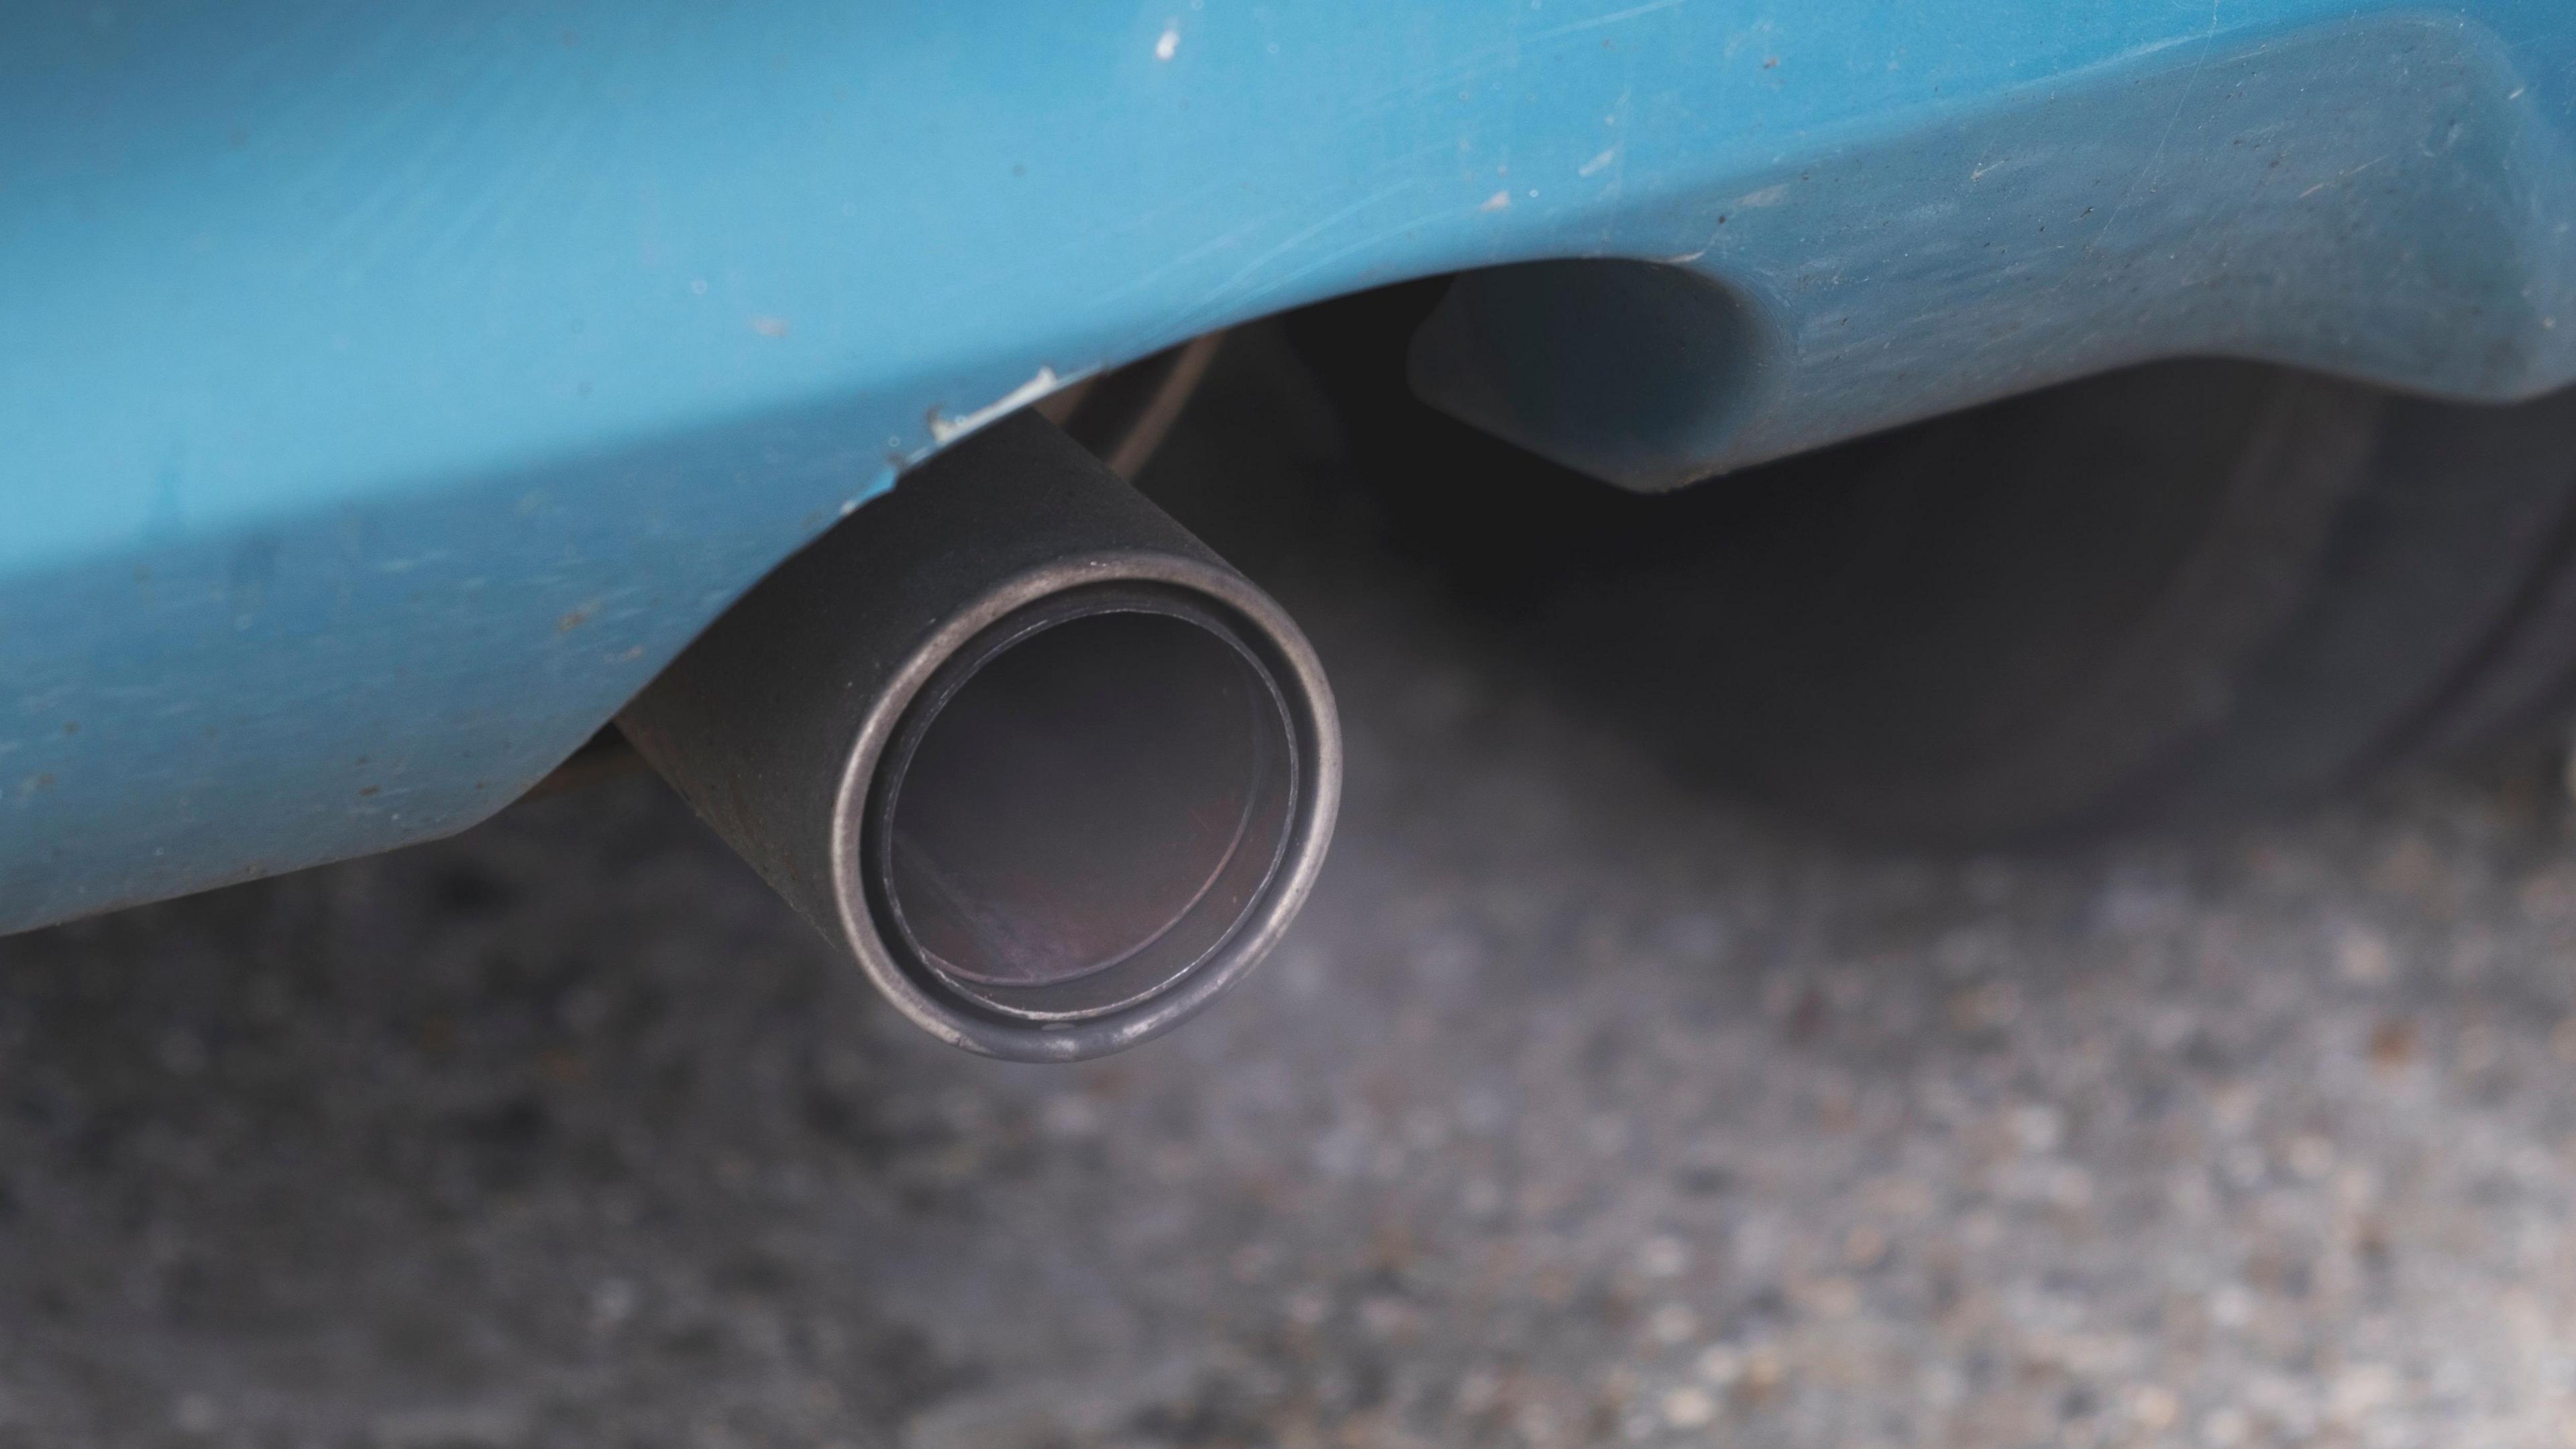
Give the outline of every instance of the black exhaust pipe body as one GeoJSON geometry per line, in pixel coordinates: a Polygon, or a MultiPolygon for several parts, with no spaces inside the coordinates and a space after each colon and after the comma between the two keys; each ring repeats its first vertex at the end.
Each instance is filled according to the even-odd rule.
{"type": "Polygon", "coordinates": [[[1313,650],[1275,602],[1043,418],[1023,411],[951,446],[776,570],[722,617],[619,716],[622,731],[700,813],[917,1024],[957,1046],[1000,1058],[1061,1062],[1119,1050],[1169,1028],[1206,1005],[1273,947],[1312,884],[1330,837],[1340,782],[1339,726],[1313,650]]]}

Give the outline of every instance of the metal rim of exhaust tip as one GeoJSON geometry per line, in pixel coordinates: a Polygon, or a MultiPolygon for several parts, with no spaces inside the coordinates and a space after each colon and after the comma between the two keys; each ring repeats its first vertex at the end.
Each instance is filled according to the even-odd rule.
{"type": "Polygon", "coordinates": [[[1309,892],[1331,835],[1340,775],[1338,724],[1319,660],[1280,606],[1232,571],[1156,551],[1062,562],[1019,576],[952,618],[911,653],[864,723],[840,787],[834,818],[834,893],[846,936],[871,980],[914,1022],[952,1044],[1008,1060],[1078,1060],[1114,1051],[1159,1034],[1205,1007],[1268,953],[1309,892]],[[1189,627],[1220,643],[1252,682],[1256,767],[1230,851],[1184,908],[1130,949],[1047,979],[1020,983],[946,959],[925,943],[896,879],[895,819],[907,779],[942,715],[994,662],[1053,631],[1116,616],[1153,618],[1189,627]]]}
{"type": "MultiPolygon", "coordinates": [[[[1099,1017],[1150,998],[1192,971],[1224,944],[1270,882],[1285,857],[1298,773],[1293,729],[1281,686],[1232,625],[1189,593],[1158,585],[1100,584],[1053,595],[998,620],[942,664],[909,706],[876,773],[862,847],[871,902],[905,960],[955,992],[1004,1015],[1032,1021],[1067,1022],[1099,1017]],[[1223,840],[1210,859],[1191,860],[1173,832],[1124,841],[1074,825],[1035,796],[1083,782],[1050,768],[1046,778],[1007,781],[1015,799],[989,799],[1008,763],[982,759],[986,813],[1009,811],[1050,820],[1056,876],[1078,869],[1077,853],[1116,861],[1131,876],[1149,853],[1180,865],[1179,890],[1161,890],[1123,922],[1112,900],[1069,901],[1062,886],[1037,905],[1073,906],[1059,915],[1113,919],[1069,963],[1037,965],[1028,960],[1086,922],[1026,921],[1028,901],[996,901],[989,890],[967,900],[954,875],[914,864],[927,853],[903,827],[906,815],[923,813],[906,789],[935,736],[967,727],[951,720],[974,704],[966,697],[1012,663],[1083,633],[1122,623],[1166,624],[1215,651],[1232,676],[1209,681],[1243,688],[1243,698],[1217,701],[1220,713],[1236,715],[1203,734],[1222,746],[1230,732],[1245,754],[1220,782],[1213,810],[1195,811],[1223,840]],[[950,924],[949,940],[932,945],[933,913],[950,924]],[[1000,959],[972,960],[979,948],[1000,959]]],[[[1140,717],[1137,734],[1115,744],[1126,756],[1186,754],[1189,741],[1172,737],[1171,721],[1140,717]]],[[[1155,773],[1174,774],[1170,761],[1156,761],[1155,773]]]]}

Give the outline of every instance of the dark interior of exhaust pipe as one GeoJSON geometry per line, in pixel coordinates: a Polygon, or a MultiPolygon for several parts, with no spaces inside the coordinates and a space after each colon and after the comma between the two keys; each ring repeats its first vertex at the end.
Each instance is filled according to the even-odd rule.
{"type": "Polygon", "coordinates": [[[879,774],[871,877],[907,954],[955,991],[1012,1016],[1076,1019],[1153,995],[1223,946],[1276,871],[1287,844],[1298,767],[1287,709],[1268,667],[1208,603],[1178,591],[1123,585],[1063,594],[1003,619],[941,668],[906,715],[879,774]]]}

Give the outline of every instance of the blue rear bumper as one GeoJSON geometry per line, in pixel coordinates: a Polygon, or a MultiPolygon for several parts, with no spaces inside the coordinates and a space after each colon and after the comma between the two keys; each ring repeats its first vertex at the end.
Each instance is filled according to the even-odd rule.
{"type": "Polygon", "coordinates": [[[110,17],[30,6],[0,21],[0,926],[21,927],[452,832],[502,805],[582,741],[737,593],[931,449],[1004,403],[1216,327],[1374,283],[1474,268],[1416,347],[1420,386],[1468,419],[1607,478],[1652,488],[2121,363],[2191,352],[2270,358],[2463,397],[2511,399],[2576,381],[2576,11],[2559,0],[2008,3],[2004,0],[1341,0],[1128,4],[269,3],[145,4],[110,17]]]}

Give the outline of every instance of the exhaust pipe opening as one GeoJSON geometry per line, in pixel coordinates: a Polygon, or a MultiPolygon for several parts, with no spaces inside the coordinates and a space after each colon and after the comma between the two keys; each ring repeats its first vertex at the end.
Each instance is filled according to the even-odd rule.
{"type": "Polygon", "coordinates": [[[989,628],[940,668],[910,707],[877,773],[864,857],[869,887],[908,965],[995,1012],[1035,1022],[1099,1017],[1146,1000],[1201,967],[1235,936],[1286,857],[1298,784],[1298,753],[1288,706],[1274,673],[1225,614],[1177,588],[1106,584],[1072,591],[1024,608],[989,628]]]}
{"type": "Polygon", "coordinates": [[[1277,604],[1040,416],[1023,412],[952,446],[776,570],[715,623],[619,716],[620,729],[697,810],[916,1024],[965,1049],[1016,1060],[1074,1060],[1132,1046],[1194,1014],[1252,967],[1279,939],[1320,869],[1339,795],[1339,738],[1329,690],[1310,647],[1277,604]]]}

